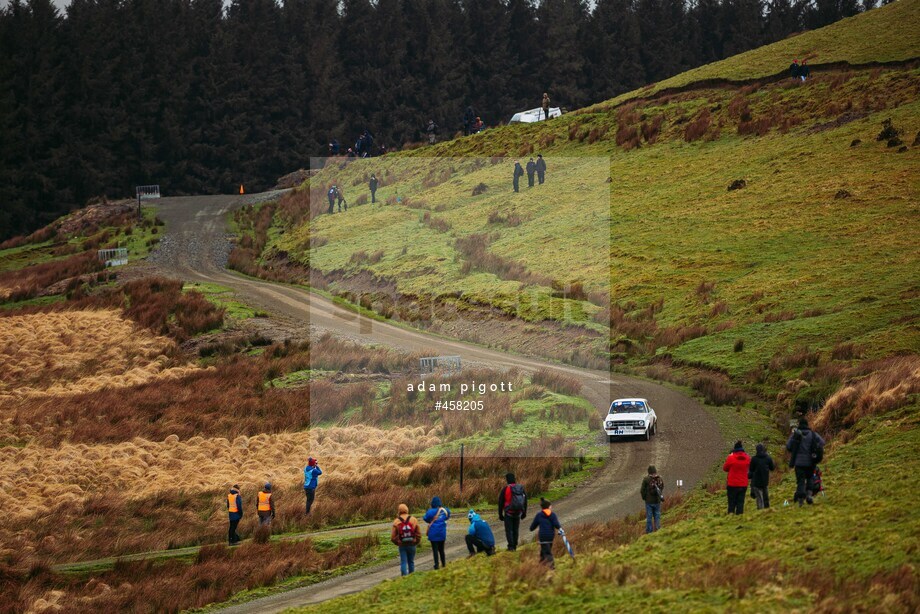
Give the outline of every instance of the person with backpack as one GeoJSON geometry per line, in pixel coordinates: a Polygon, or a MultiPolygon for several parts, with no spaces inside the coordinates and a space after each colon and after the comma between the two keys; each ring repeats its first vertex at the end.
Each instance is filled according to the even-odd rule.
{"type": "Polygon", "coordinates": [[[493,533],[489,525],[476,513],[474,509],[470,509],[468,513],[468,518],[470,525],[465,540],[469,552],[468,559],[474,556],[479,552],[485,552],[487,556],[491,556],[495,554],[495,541],[493,533]]]}
{"type": "Polygon", "coordinates": [[[372,174],[369,181],[369,187],[372,197],[371,204],[375,204],[376,200],[375,196],[379,183],[375,175],[376,174],[372,174]]]}
{"type": "Polygon", "coordinates": [[[430,507],[426,512],[423,519],[428,525],[427,536],[432,546],[432,550],[434,559],[434,570],[446,566],[445,550],[445,546],[447,531],[447,522],[451,515],[450,510],[442,505],[441,499],[435,495],[430,502],[430,507]]]}
{"type": "Polygon", "coordinates": [[[654,465],[650,465],[647,470],[647,474],[643,479],[640,489],[640,495],[645,504],[646,512],[646,533],[650,533],[660,529],[660,523],[661,505],[663,501],[663,495],[664,483],[662,478],[657,474],[657,470],[654,465]]]}
{"type": "Polygon", "coordinates": [[[228,540],[229,546],[234,546],[240,543],[241,539],[237,533],[237,528],[241,519],[243,514],[242,507],[242,499],[238,485],[234,484],[229,491],[227,498],[227,506],[229,521],[228,540]]]}
{"type": "Polygon", "coordinates": [[[535,178],[536,166],[532,156],[526,165],[526,171],[528,179],[528,187],[533,187],[535,182],[535,178]]]}
{"type": "Polygon", "coordinates": [[[303,475],[303,484],[306,500],[306,505],[305,514],[309,516],[314,501],[318,480],[318,476],[322,475],[322,471],[313,457],[309,457],[307,464],[304,468],[303,475]]]}
{"type": "Polygon", "coordinates": [[[538,530],[538,541],[540,545],[540,562],[554,570],[554,559],[552,551],[553,544],[557,531],[561,531],[561,526],[557,516],[552,510],[551,503],[544,498],[540,499],[541,511],[535,515],[530,526],[530,531],[538,530]]]}
{"type": "Polygon", "coordinates": [[[514,474],[509,472],[506,476],[506,484],[500,492],[498,502],[498,512],[499,520],[504,522],[506,537],[509,551],[515,551],[519,540],[520,521],[526,517],[527,509],[527,496],[523,485],[517,484],[514,474]]]}
{"type": "Polygon", "coordinates": [[[257,512],[260,526],[269,526],[275,517],[275,503],[273,498],[272,487],[272,483],[266,483],[261,491],[257,495],[257,512]]]}
{"type": "Polygon", "coordinates": [[[756,453],[751,459],[748,474],[751,490],[751,497],[756,500],[757,509],[766,509],[770,507],[768,490],[770,473],[775,470],[775,464],[772,458],[767,454],[766,447],[763,443],[756,444],[756,453]]]}
{"type": "Polygon", "coordinates": [[[542,100],[541,105],[544,115],[544,120],[548,120],[549,116],[550,104],[550,99],[548,93],[544,92],[542,100]]]}
{"type": "Polygon", "coordinates": [[[519,192],[519,183],[520,177],[524,175],[524,170],[517,159],[514,164],[513,173],[513,192],[519,192]]]}
{"type": "Polygon", "coordinates": [[[334,214],[334,206],[337,193],[337,185],[332,185],[328,191],[327,194],[329,205],[328,214],[334,214]]]}
{"type": "Polygon", "coordinates": [[[749,455],[745,452],[741,440],[735,443],[733,450],[727,458],[723,466],[723,471],[728,472],[727,484],[728,513],[742,515],[746,493],[749,482],[748,475],[751,460],[749,455]]]}
{"type": "Polygon", "coordinates": [[[810,429],[806,418],[801,418],[798,424],[798,428],[794,429],[787,442],[786,449],[791,453],[790,466],[795,472],[797,485],[794,497],[794,501],[801,507],[804,503],[813,504],[813,499],[810,493],[812,487],[811,483],[815,468],[823,459],[825,441],[816,433],[810,429]]]}
{"type": "Polygon", "coordinates": [[[535,170],[537,174],[538,182],[541,186],[544,182],[546,170],[546,165],[545,161],[542,156],[542,154],[538,154],[537,159],[535,165],[535,170]]]}
{"type": "Polygon", "coordinates": [[[414,562],[417,546],[421,540],[421,532],[416,519],[409,514],[409,510],[407,504],[399,504],[397,517],[393,522],[391,532],[391,541],[398,546],[400,557],[400,565],[401,575],[405,576],[414,572],[414,562]]]}

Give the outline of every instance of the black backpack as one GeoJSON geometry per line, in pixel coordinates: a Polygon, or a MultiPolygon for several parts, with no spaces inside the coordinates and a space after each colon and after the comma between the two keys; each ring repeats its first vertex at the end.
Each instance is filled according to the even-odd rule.
{"type": "Polygon", "coordinates": [[[824,447],[816,438],[813,434],[810,454],[813,465],[817,465],[823,461],[824,455],[824,447]]]}
{"type": "Polygon", "coordinates": [[[519,515],[524,512],[526,505],[526,494],[523,486],[519,484],[514,484],[509,486],[510,490],[510,500],[504,511],[506,514],[519,515]]]}

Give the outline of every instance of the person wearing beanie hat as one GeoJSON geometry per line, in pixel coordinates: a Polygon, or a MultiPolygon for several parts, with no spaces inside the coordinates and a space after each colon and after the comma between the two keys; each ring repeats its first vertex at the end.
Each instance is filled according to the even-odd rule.
{"type": "Polygon", "coordinates": [[[487,556],[492,556],[495,552],[495,541],[494,536],[489,525],[476,513],[474,509],[470,509],[468,513],[468,517],[470,524],[465,540],[469,553],[468,558],[472,557],[479,552],[485,552],[487,556]]]}
{"type": "Polygon", "coordinates": [[[527,511],[527,496],[523,485],[517,484],[515,475],[510,472],[505,475],[506,484],[499,493],[498,504],[498,518],[504,523],[507,542],[509,551],[515,551],[519,540],[520,521],[526,517],[527,511]]]}
{"type": "Polygon", "coordinates": [[[417,546],[421,541],[421,533],[417,520],[409,514],[409,507],[405,504],[399,504],[397,517],[393,522],[391,530],[391,541],[399,548],[401,576],[405,576],[414,572],[414,562],[417,546]]]}
{"type": "Polygon", "coordinates": [[[272,491],[272,483],[266,482],[262,490],[257,495],[257,514],[259,518],[259,522],[260,526],[269,526],[275,517],[275,503],[272,491]]]}
{"type": "Polygon", "coordinates": [[[663,495],[664,483],[662,478],[658,474],[655,465],[650,465],[640,487],[640,494],[646,506],[646,533],[650,533],[656,531],[660,528],[660,521],[661,505],[663,501],[663,495]]]}
{"type": "Polygon", "coordinates": [[[811,494],[814,471],[815,466],[823,459],[823,453],[825,442],[819,435],[810,429],[807,421],[803,416],[799,422],[798,428],[794,430],[787,442],[786,449],[791,453],[790,466],[795,470],[797,486],[793,501],[801,506],[806,502],[811,505],[813,501],[811,494]]]}
{"type": "Polygon", "coordinates": [[[749,455],[745,452],[741,440],[735,443],[733,450],[724,463],[723,470],[728,474],[727,482],[728,514],[743,514],[744,500],[749,482],[748,473],[751,460],[749,455]]]}
{"type": "Polygon", "coordinates": [[[763,443],[758,443],[756,447],[756,453],[751,459],[748,473],[750,482],[751,492],[751,496],[756,502],[758,509],[765,509],[770,507],[768,490],[770,474],[775,468],[775,464],[772,458],[767,454],[766,447],[763,443]]]}
{"type": "Polygon", "coordinates": [[[789,73],[791,78],[798,80],[801,75],[800,71],[800,67],[797,59],[794,59],[792,63],[789,67],[789,73]]]}
{"type": "Polygon", "coordinates": [[[554,570],[554,558],[552,552],[552,548],[557,530],[561,530],[561,525],[556,515],[552,510],[551,503],[543,497],[540,502],[541,507],[541,511],[535,514],[530,527],[530,531],[538,530],[538,541],[540,545],[540,562],[554,570]]]}
{"type": "Polygon", "coordinates": [[[229,522],[228,537],[228,542],[231,547],[239,544],[241,539],[237,533],[237,528],[243,515],[242,506],[242,499],[238,484],[234,484],[230,489],[227,498],[227,506],[229,522]]]}
{"type": "Polygon", "coordinates": [[[309,515],[315,499],[315,495],[318,483],[317,478],[323,473],[314,457],[309,457],[303,472],[303,485],[306,501],[305,514],[309,515]]]}
{"type": "Polygon", "coordinates": [[[447,523],[451,515],[450,509],[443,506],[440,497],[434,496],[431,501],[430,507],[426,512],[423,519],[428,525],[427,536],[432,546],[432,550],[434,558],[434,569],[446,566],[445,545],[447,533],[447,523]]]}

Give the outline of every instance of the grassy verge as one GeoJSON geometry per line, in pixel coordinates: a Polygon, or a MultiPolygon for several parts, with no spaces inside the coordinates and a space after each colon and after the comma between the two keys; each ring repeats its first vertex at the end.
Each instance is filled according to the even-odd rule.
{"type": "Polygon", "coordinates": [[[566,559],[557,559],[557,571],[551,575],[535,563],[536,551],[530,546],[521,553],[482,558],[435,573],[425,573],[384,585],[363,594],[327,602],[320,610],[337,613],[368,604],[378,611],[419,611],[432,602],[444,610],[487,611],[532,608],[557,611],[578,608],[638,608],[723,609],[729,607],[761,611],[836,606],[862,610],[911,611],[919,605],[917,596],[920,532],[920,509],[904,504],[903,483],[891,476],[914,474],[920,467],[915,450],[920,441],[920,406],[915,403],[896,412],[866,420],[851,441],[833,447],[825,463],[824,479],[827,496],[819,497],[815,506],[801,508],[781,505],[794,489],[794,476],[788,471],[771,486],[775,505],[768,511],[749,510],[743,517],[724,516],[724,492],[700,490],[681,509],[680,518],[665,519],[664,530],[626,545],[595,548],[580,557],[577,565],[566,559]]]}
{"type": "Polygon", "coordinates": [[[268,317],[265,312],[253,308],[237,300],[232,289],[218,284],[201,282],[184,283],[183,291],[195,291],[200,293],[210,302],[220,308],[224,309],[225,316],[237,320],[242,320],[259,317],[268,317]]]}

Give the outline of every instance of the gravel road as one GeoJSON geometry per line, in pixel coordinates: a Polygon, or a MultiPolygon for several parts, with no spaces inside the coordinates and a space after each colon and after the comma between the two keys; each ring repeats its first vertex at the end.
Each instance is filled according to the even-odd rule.
{"type": "MultiPolygon", "coordinates": [[[[230,244],[226,229],[226,214],[237,207],[273,197],[278,193],[258,195],[162,198],[154,202],[158,216],[166,222],[166,234],[150,258],[161,270],[189,281],[212,282],[233,288],[240,299],[285,321],[305,328],[314,326],[367,342],[438,355],[460,355],[465,362],[481,363],[498,368],[516,367],[529,371],[547,367],[568,373],[582,381],[584,395],[605,415],[611,399],[621,397],[647,397],[659,416],[660,433],[649,441],[633,441],[610,444],[610,459],[591,481],[575,489],[571,495],[553,505],[564,524],[614,518],[643,509],[637,490],[649,464],[655,464],[671,489],[676,479],[682,479],[685,488],[692,488],[721,455],[723,444],[716,422],[696,400],[656,383],[612,373],[571,367],[446,339],[363,317],[337,306],[325,298],[291,286],[250,279],[230,273],[224,268],[230,244]]],[[[398,574],[398,562],[356,572],[304,588],[288,591],[229,608],[226,612],[277,612],[295,606],[311,604],[368,588],[398,574]]],[[[459,535],[448,548],[448,556],[454,560],[466,552],[459,535]]],[[[418,556],[420,570],[432,566],[426,548],[418,556]]]]}

